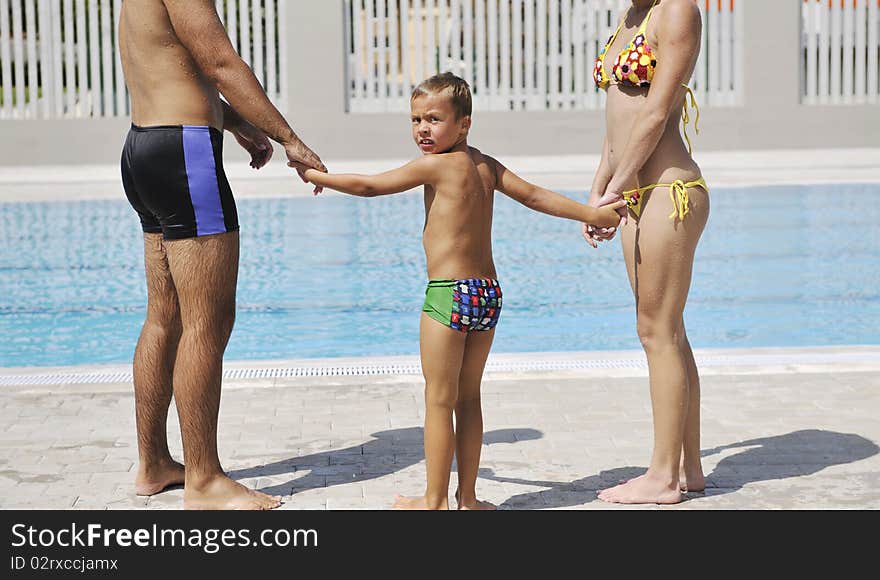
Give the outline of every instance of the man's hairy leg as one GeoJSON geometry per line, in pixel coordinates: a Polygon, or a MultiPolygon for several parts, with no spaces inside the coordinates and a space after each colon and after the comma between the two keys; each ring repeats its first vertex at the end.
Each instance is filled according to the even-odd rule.
{"type": "Polygon", "coordinates": [[[280,498],[253,491],[227,477],[222,469],[217,452],[217,424],[221,391],[222,357],[234,324],[236,290],[239,256],[239,237],[237,232],[168,242],[169,265],[179,297],[182,326],[182,332],[173,376],[175,398],[180,420],[186,470],[184,505],[185,509],[271,509],[280,505],[280,498]]]}
{"type": "Polygon", "coordinates": [[[135,483],[135,490],[138,495],[153,495],[175,485],[182,485],[184,481],[184,467],[172,459],[167,442],[167,416],[172,396],[172,373],[181,330],[180,312],[175,288],[173,283],[161,234],[145,233],[144,238],[144,256],[148,297],[147,314],[135,352],[133,367],[139,462],[135,483]]]}

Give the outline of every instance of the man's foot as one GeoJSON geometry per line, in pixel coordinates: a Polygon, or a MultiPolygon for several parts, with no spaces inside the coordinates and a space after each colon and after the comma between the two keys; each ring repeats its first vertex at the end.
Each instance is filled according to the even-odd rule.
{"type": "Polygon", "coordinates": [[[392,509],[403,510],[448,510],[448,501],[445,500],[435,507],[434,505],[430,505],[424,496],[412,497],[403,496],[398,494],[395,499],[392,509]]]}
{"type": "Polygon", "coordinates": [[[646,473],[617,486],[603,490],[598,493],[598,498],[609,503],[636,504],[673,504],[681,502],[682,498],[678,482],[669,483],[650,476],[646,473]]]}
{"type": "Polygon", "coordinates": [[[474,497],[474,498],[462,501],[460,497],[460,493],[457,489],[455,495],[457,509],[460,510],[487,511],[497,510],[497,506],[489,502],[479,500],[474,497]]]}
{"type": "Polygon", "coordinates": [[[159,465],[152,466],[148,468],[141,464],[139,467],[135,482],[135,493],[140,496],[151,496],[166,490],[171,487],[184,485],[184,466],[177,462],[169,460],[159,465]]]}
{"type": "Polygon", "coordinates": [[[186,487],[184,493],[184,509],[191,510],[270,510],[278,507],[282,504],[280,496],[272,496],[247,488],[224,475],[213,478],[207,483],[198,487],[191,485],[186,487]]]}

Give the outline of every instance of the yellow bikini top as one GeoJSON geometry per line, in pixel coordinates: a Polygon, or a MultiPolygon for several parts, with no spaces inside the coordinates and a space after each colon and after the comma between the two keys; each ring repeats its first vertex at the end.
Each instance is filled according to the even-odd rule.
{"type": "MultiPolygon", "coordinates": [[[[659,0],[655,0],[633,39],[619,54],[612,67],[610,79],[607,74],[605,68],[605,59],[610,48],[622,29],[626,18],[622,19],[617,29],[607,42],[596,61],[594,69],[594,81],[599,88],[605,89],[612,84],[619,84],[630,87],[650,87],[657,64],[657,60],[647,40],[646,32],[648,23],[653,11],[659,0]]],[[[696,110],[696,118],[694,124],[696,133],[699,134],[698,124],[700,113],[693,91],[687,84],[681,84],[687,91],[683,108],[682,117],[684,137],[688,145],[689,153],[692,153],[692,145],[686,130],[690,120],[688,105],[688,98],[690,98],[690,106],[696,110]]]]}

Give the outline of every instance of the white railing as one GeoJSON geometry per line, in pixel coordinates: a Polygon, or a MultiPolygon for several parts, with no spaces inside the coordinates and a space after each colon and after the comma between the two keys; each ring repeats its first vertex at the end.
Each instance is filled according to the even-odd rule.
{"type": "MultiPolygon", "coordinates": [[[[598,109],[603,105],[604,93],[596,89],[591,76],[595,60],[616,26],[619,14],[630,5],[629,0],[344,0],[349,110],[353,112],[406,111],[412,86],[436,72],[452,71],[470,82],[476,110],[519,110],[598,109]]],[[[703,34],[700,58],[691,84],[703,104],[739,105],[742,65],[740,23],[732,0],[698,0],[703,16],[703,34]]]]}
{"type": "Polygon", "coordinates": [[[857,104],[878,102],[878,54],[880,50],[880,0],[804,0],[802,6],[802,40],[804,76],[802,86],[802,99],[805,104],[857,104]]]}
{"type": "MultiPolygon", "coordinates": [[[[47,119],[127,116],[130,111],[116,43],[116,32],[122,0],[0,0],[0,119],[47,119]]],[[[284,0],[238,0],[236,9],[236,0],[217,0],[217,6],[235,46],[253,69],[271,97],[280,105],[286,81],[280,55],[284,53],[285,33],[277,28],[283,25],[284,0]]]]}

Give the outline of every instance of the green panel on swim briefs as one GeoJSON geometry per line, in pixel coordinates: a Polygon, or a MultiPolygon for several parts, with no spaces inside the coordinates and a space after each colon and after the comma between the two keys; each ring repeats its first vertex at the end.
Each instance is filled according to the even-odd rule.
{"type": "Polygon", "coordinates": [[[450,280],[430,280],[426,289],[426,297],[423,307],[423,311],[430,317],[446,325],[450,325],[453,308],[453,292],[456,281],[450,280]]]}

